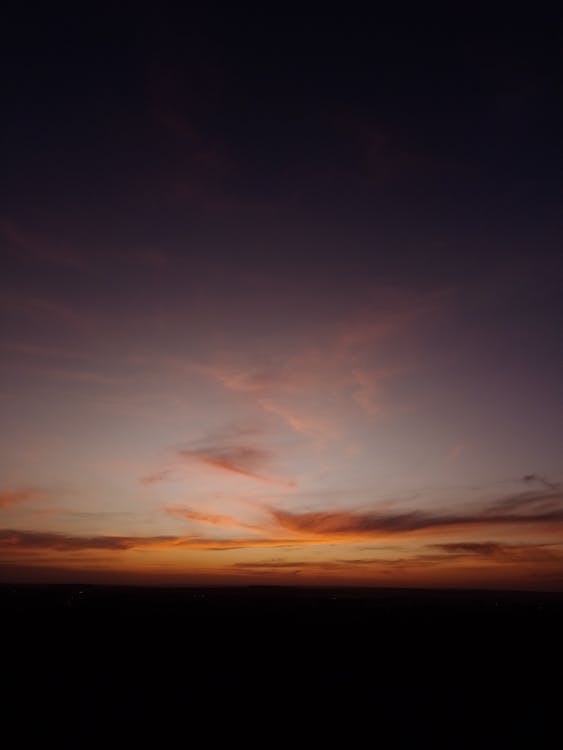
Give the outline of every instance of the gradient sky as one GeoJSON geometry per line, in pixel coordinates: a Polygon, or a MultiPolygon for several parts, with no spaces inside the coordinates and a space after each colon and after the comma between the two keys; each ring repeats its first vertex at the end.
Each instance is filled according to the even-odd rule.
{"type": "Polygon", "coordinates": [[[133,8],[89,13],[76,5],[8,19],[3,37],[0,244],[2,267],[0,283],[0,576],[1,580],[166,583],[279,583],[563,589],[561,158],[561,26],[557,19],[499,18],[388,19],[232,9],[188,11],[140,3],[133,8]]]}

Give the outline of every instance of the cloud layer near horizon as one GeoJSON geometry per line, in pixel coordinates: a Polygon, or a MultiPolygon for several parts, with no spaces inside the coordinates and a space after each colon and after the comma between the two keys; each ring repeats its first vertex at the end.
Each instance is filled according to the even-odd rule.
{"type": "MultiPolygon", "coordinates": [[[[8,416],[14,437],[21,434],[20,413],[43,411],[46,419],[26,422],[27,440],[5,439],[6,459],[1,468],[9,481],[0,496],[0,552],[7,565],[79,569],[81,564],[110,573],[113,567],[166,580],[186,574],[232,578],[235,572],[281,582],[294,575],[313,580],[379,581],[381,576],[424,583],[428,570],[440,569],[460,582],[468,572],[483,585],[493,569],[528,571],[526,580],[553,581],[559,561],[557,547],[563,530],[563,508],[559,476],[544,470],[523,474],[511,448],[503,465],[491,457],[484,430],[502,423],[500,411],[493,424],[476,401],[467,405],[440,370],[442,339],[433,337],[456,305],[448,287],[419,290],[367,283],[357,287],[357,300],[340,292],[334,278],[326,286],[311,277],[295,283],[295,307],[283,313],[288,286],[271,278],[237,277],[249,296],[234,298],[223,274],[208,299],[172,286],[170,296],[144,317],[112,318],[109,306],[100,313],[87,298],[84,304],[43,294],[7,294],[3,301],[14,328],[10,339],[1,343],[11,363],[6,370],[8,416]],[[262,556],[273,548],[283,557],[270,563],[262,556]],[[312,298],[308,284],[318,285],[319,298],[312,298]],[[395,548],[390,556],[382,548],[388,543],[395,548]],[[187,346],[185,324],[189,319],[191,327],[187,346]]],[[[171,284],[170,263],[157,266],[171,284]]],[[[178,259],[174,272],[185,273],[187,261],[178,259]]],[[[453,371],[465,393],[462,373],[453,371]]]]}
{"type": "MultiPolygon", "coordinates": [[[[200,535],[170,535],[144,536],[98,535],[92,536],[28,530],[0,529],[0,548],[9,551],[47,549],[59,551],[157,549],[237,549],[286,546],[301,547],[344,544],[366,540],[392,539],[395,543],[414,538],[443,533],[486,532],[514,527],[523,528],[529,533],[552,533],[559,539],[563,539],[563,491],[551,482],[550,489],[528,490],[513,495],[496,498],[470,512],[449,514],[417,511],[358,511],[292,512],[265,505],[257,506],[259,513],[256,521],[251,523],[235,516],[201,511],[185,506],[172,506],[162,509],[170,516],[219,531],[252,531],[256,536],[237,536],[223,537],[200,535]]],[[[458,540],[430,544],[434,549],[447,554],[495,557],[512,549],[525,549],[525,544],[458,540]]],[[[529,545],[536,550],[542,548],[542,543],[529,545]]]]}

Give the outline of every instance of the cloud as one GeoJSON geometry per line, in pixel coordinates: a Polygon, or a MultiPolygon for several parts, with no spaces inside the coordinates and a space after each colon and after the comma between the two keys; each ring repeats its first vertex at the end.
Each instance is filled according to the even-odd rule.
{"type": "Polygon", "coordinates": [[[333,437],[337,434],[335,428],[330,425],[327,419],[304,414],[292,408],[291,409],[267,398],[261,398],[256,402],[265,412],[273,414],[279,417],[292,429],[296,432],[305,435],[321,435],[327,437],[333,437]]]}
{"type": "Polygon", "coordinates": [[[278,509],[270,509],[271,515],[279,527],[298,533],[303,533],[323,535],[339,535],[354,534],[378,531],[402,531],[423,528],[429,523],[423,513],[416,512],[392,515],[380,514],[361,513],[350,511],[322,512],[291,512],[278,509]]]}
{"type": "Polygon", "coordinates": [[[216,551],[252,547],[284,547],[291,546],[295,543],[293,539],[272,539],[268,538],[214,539],[197,536],[173,536],[169,535],[138,537],[130,536],[106,535],[86,536],[28,530],[0,529],[0,549],[9,552],[40,550],[47,550],[67,552],[93,550],[107,550],[119,552],[135,549],[195,549],[216,551]]]}
{"type": "Polygon", "coordinates": [[[438,565],[452,558],[445,555],[416,555],[409,557],[381,558],[340,558],[320,560],[300,560],[296,561],[270,560],[232,563],[231,567],[235,568],[252,570],[299,569],[308,569],[308,571],[350,573],[354,569],[366,568],[373,572],[388,572],[391,567],[399,569],[428,567],[438,565]]]}
{"type": "Polygon", "coordinates": [[[176,452],[176,459],[163,469],[154,471],[140,478],[141,485],[150,486],[164,480],[179,470],[185,470],[186,466],[192,464],[199,464],[217,471],[287,488],[291,488],[297,486],[293,480],[278,476],[270,469],[274,461],[274,453],[256,444],[256,438],[262,436],[262,430],[254,426],[244,425],[234,425],[228,428],[189,443],[188,447],[176,452]]]}
{"type": "Polygon", "coordinates": [[[364,558],[352,559],[340,558],[328,560],[308,560],[288,561],[277,559],[273,560],[269,560],[233,563],[231,567],[238,568],[258,569],[295,568],[306,568],[322,570],[347,570],[351,567],[368,566],[372,567],[377,565],[384,566],[392,564],[416,563],[417,557],[412,558],[364,558]]]}
{"type": "Polygon", "coordinates": [[[357,306],[352,314],[346,314],[309,338],[306,332],[274,355],[262,354],[260,361],[252,361],[239,353],[225,354],[212,362],[192,362],[184,366],[224,388],[246,406],[253,405],[267,414],[276,416],[295,432],[314,438],[335,438],[341,435],[343,425],[348,421],[341,416],[353,406],[369,418],[378,418],[386,404],[384,388],[392,378],[410,371],[410,342],[414,329],[425,316],[435,312],[444,295],[411,295],[387,288],[374,290],[377,301],[363,307],[357,306]]]}
{"type": "Polygon", "coordinates": [[[339,432],[334,423],[327,415],[331,411],[326,408],[319,410],[318,404],[326,399],[332,405],[336,394],[348,401],[350,397],[366,415],[375,416],[380,411],[379,388],[383,380],[395,374],[396,370],[381,368],[377,370],[358,366],[353,367],[329,346],[327,352],[315,349],[288,357],[277,373],[273,368],[257,370],[215,365],[194,364],[192,369],[218,383],[224,388],[249,400],[265,413],[277,417],[295,432],[307,436],[336,437],[339,432]]]}
{"type": "Polygon", "coordinates": [[[273,560],[269,561],[240,562],[233,563],[231,567],[235,568],[254,569],[252,568],[261,569],[273,569],[277,568],[281,569],[290,568],[298,568],[313,565],[318,565],[318,563],[312,563],[309,561],[295,561],[295,562],[279,560],[273,560]]]}
{"type": "Polygon", "coordinates": [[[44,494],[34,490],[27,489],[13,490],[5,489],[7,490],[0,490],[0,509],[4,509],[21,503],[42,499],[44,494]]]}
{"type": "Polygon", "coordinates": [[[205,464],[221,470],[253,478],[263,480],[262,476],[259,472],[269,460],[270,456],[268,452],[254,447],[246,446],[225,446],[221,447],[213,447],[182,451],[181,456],[185,458],[192,458],[200,461],[205,464]]]}
{"type": "MultiPolygon", "coordinates": [[[[463,513],[434,513],[418,511],[392,512],[387,510],[357,511],[295,512],[263,505],[264,522],[250,523],[225,514],[207,512],[184,506],[169,506],[164,511],[180,518],[214,527],[247,530],[260,533],[238,538],[230,534],[224,538],[212,538],[200,535],[129,536],[111,535],[85,536],[41,531],[0,529],[0,549],[13,553],[44,549],[66,552],[89,550],[127,551],[133,549],[192,549],[217,551],[261,547],[305,547],[329,544],[344,544],[365,539],[391,536],[400,540],[402,535],[420,532],[460,532],[473,529],[491,529],[512,526],[528,529],[543,526],[559,533],[563,527],[563,498],[560,492],[544,490],[533,495],[527,493],[490,502],[487,506],[463,513]]],[[[500,562],[561,562],[563,557],[556,543],[506,544],[494,541],[468,541],[462,540],[426,545],[436,552],[405,558],[383,559],[333,560],[330,564],[361,565],[392,565],[431,564],[456,557],[484,558],[500,562]]],[[[6,491],[0,496],[3,507],[36,498],[38,494],[29,490],[6,491]]],[[[264,460],[261,454],[243,452],[240,456],[246,457],[250,464],[264,460]]]]}
{"type": "Polygon", "coordinates": [[[167,506],[164,511],[169,514],[186,520],[198,522],[215,526],[249,529],[259,531],[264,531],[263,527],[255,524],[246,523],[234,517],[229,515],[200,512],[184,506],[167,506]]]}
{"type": "Polygon", "coordinates": [[[557,511],[563,507],[563,492],[559,485],[554,484],[548,489],[539,491],[535,490],[513,494],[498,499],[492,505],[490,511],[496,513],[500,510],[501,512],[514,511],[527,511],[535,513],[557,511]]]}
{"type": "Polygon", "coordinates": [[[495,542],[451,542],[453,543],[436,544],[428,545],[432,548],[436,549],[450,556],[461,557],[479,557],[487,559],[493,559],[497,562],[515,563],[534,562],[550,562],[559,561],[563,563],[563,554],[557,548],[563,546],[556,544],[507,544],[495,542]]]}
{"type": "Polygon", "coordinates": [[[550,545],[522,544],[509,545],[496,542],[455,542],[443,544],[431,544],[426,547],[437,551],[430,554],[424,553],[388,558],[377,557],[361,558],[341,558],[310,560],[285,560],[281,558],[232,563],[231,567],[251,570],[255,569],[266,570],[304,568],[321,571],[348,572],[353,568],[381,569],[387,572],[390,568],[403,569],[442,566],[451,567],[452,561],[465,558],[481,558],[498,563],[544,563],[549,564],[563,562],[563,555],[559,550],[545,549],[550,545]]]}
{"type": "Polygon", "coordinates": [[[380,378],[375,373],[371,373],[361,369],[353,370],[353,377],[357,385],[354,392],[353,397],[360,408],[367,414],[371,416],[376,416],[379,412],[379,405],[377,401],[378,390],[380,378]]]}
{"type": "Polygon", "coordinates": [[[211,378],[229,390],[245,393],[252,393],[269,392],[276,386],[282,385],[284,380],[281,376],[267,371],[248,371],[238,368],[228,366],[194,363],[190,366],[195,372],[211,378]]]}
{"type": "Polygon", "coordinates": [[[58,533],[1,529],[0,534],[0,548],[7,549],[15,548],[28,550],[37,549],[48,549],[60,551],[72,551],[92,549],[125,550],[138,546],[149,546],[164,541],[168,537],[157,537],[142,539],[136,539],[132,537],[110,536],[103,536],[85,537],[58,533]]]}
{"type": "Polygon", "coordinates": [[[543,486],[547,489],[552,490],[558,489],[559,485],[556,483],[551,482],[544,477],[533,473],[523,475],[522,481],[526,483],[538,483],[543,486]]]}
{"type": "Polygon", "coordinates": [[[272,477],[267,472],[272,456],[270,452],[254,446],[218,444],[194,449],[181,451],[179,456],[186,460],[199,462],[214,469],[225,472],[264,482],[291,487],[295,486],[295,482],[272,477]]]}
{"type": "Polygon", "coordinates": [[[363,512],[347,511],[325,512],[290,512],[274,508],[270,509],[271,516],[279,527],[299,534],[333,536],[367,536],[375,534],[396,534],[426,530],[517,525],[522,526],[540,524],[559,526],[563,525],[563,497],[560,491],[548,493],[526,493],[526,497],[516,496],[496,501],[492,506],[478,509],[470,513],[439,514],[420,511],[396,512],[363,512]],[[529,512],[515,512],[522,507],[529,512]]]}
{"type": "Polygon", "coordinates": [[[157,471],[145,476],[140,478],[141,485],[148,487],[165,480],[170,474],[170,470],[166,469],[165,470],[157,471]]]}
{"type": "Polygon", "coordinates": [[[244,369],[222,365],[193,364],[192,369],[220,384],[227,390],[254,398],[257,406],[264,412],[277,416],[296,432],[303,434],[330,434],[331,430],[326,419],[303,413],[303,409],[287,404],[288,394],[295,394],[304,390],[308,387],[318,387],[319,383],[315,368],[301,372],[301,367],[294,360],[287,362],[283,372],[274,372],[272,368],[260,370],[244,369]]]}
{"type": "Polygon", "coordinates": [[[453,543],[433,544],[429,546],[449,554],[462,554],[475,555],[489,557],[498,555],[506,550],[506,546],[496,542],[451,542],[453,543]]]}

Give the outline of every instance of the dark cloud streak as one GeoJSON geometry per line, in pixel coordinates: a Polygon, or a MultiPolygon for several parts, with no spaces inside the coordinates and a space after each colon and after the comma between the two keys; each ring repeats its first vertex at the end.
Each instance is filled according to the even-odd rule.
{"type": "Polygon", "coordinates": [[[443,514],[414,511],[400,513],[343,511],[337,512],[291,512],[273,508],[270,513],[278,526],[297,533],[347,535],[381,533],[386,534],[403,533],[444,528],[502,526],[512,525],[523,526],[541,524],[557,526],[563,525],[563,496],[560,490],[538,493],[527,493],[504,498],[488,507],[477,509],[470,513],[457,513],[443,514]],[[520,513],[515,511],[521,508],[528,511],[520,513]]]}

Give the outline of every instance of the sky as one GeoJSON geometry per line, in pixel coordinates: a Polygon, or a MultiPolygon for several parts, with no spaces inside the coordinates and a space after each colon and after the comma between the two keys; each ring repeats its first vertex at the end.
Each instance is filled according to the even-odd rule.
{"type": "Polygon", "coordinates": [[[1,581],[226,585],[340,585],[563,590],[562,340],[561,19],[517,16],[386,18],[359,13],[217,6],[199,9],[139,3],[110,9],[62,5],[8,16],[3,33],[0,216],[0,577],[1,581]]]}

